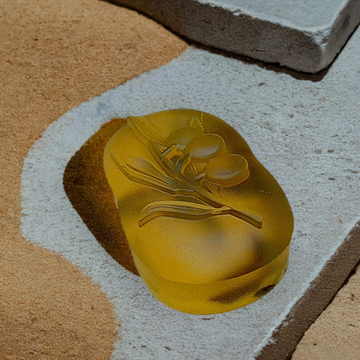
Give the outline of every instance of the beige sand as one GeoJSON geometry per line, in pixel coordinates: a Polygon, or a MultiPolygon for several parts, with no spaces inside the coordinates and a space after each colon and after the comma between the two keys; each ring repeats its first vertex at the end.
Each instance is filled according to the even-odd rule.
{"type": "Polygon", "coordinates": [[[305,334],[294,353],[292,359],[295,360],[307,360],[311,359],[322,360],[356,360],[360,359],[360,267],[358,267],[356,274],[351,277],[348,282],[337,294],[333,301],[313,324],[305,334]]]}
{"type": "Polygon", "coordinates": [[[40,136],[47,126],[73,107],[88,99],[120,84],[132,77],[168,62],[185,50],[188,45],[155,22],[132,11],[96,0],[1,0],[0,6],[0,212],[0,359],[59,359],[63,358],[100,359],[110,358],[116,336],[114,314],[110,303],[105,294],[74,266],[57,255],[30,244],[22,238],[20,230],[20,178],[23,160],[34,141],[40,136]]]}

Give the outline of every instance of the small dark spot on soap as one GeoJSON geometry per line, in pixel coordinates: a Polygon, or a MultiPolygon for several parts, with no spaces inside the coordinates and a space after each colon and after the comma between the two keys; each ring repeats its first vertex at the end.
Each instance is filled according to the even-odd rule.
{"type": "Polygon", "coordinates": [[[333,153],[335,151],[331,149],[327,151],[329,152],[327,153],[333,153]]]}
{"type": "Polygon", "coordinates": [[[262,82],[258,84],[259,87],[267,84],[264,82],[262,82]]]}
{"type": "Polygon", "coordinates": [[[224,304],[229,304],[236,301],[248,293],[248,288],[246,287],[244,288],[238,288],[221,294],[213,297],[209,299],[209,301],[214,302],[216,302],[224,304]]]}
{"type": "Polygon", "coordinates": [[[35,38],[35,42],[36,41],[39,39],[35,38]]]}
{"type": "Polygon", "coordinates": [[[334,178],[328,178],[328,180],[332,180],[330,181],[337,180],[334,178]]]}
{"type": "Polygon", "coordinates": [[[166,349],[170,351],[171,351],[171,348],[170,348],[166,346],[165,347],[166,349]]]}
{"type": "Polygon", "coordinates": [[[255,293],[255,297],[261,297],[265,295],[272,290],[275,286],[274,283],[273,285],[269,285],[265,287],[264,287],[255,293]]]}

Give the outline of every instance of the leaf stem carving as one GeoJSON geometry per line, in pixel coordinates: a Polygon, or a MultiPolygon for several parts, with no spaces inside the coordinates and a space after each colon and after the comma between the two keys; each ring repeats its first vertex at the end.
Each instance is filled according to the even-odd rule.
{"type": "Polygon", "coordinates": [[[228,214],[231,209],[225,206],[221,208],[215,208],[207,205],[203,205],[195,203],[180,201],[157,201],[146,206],[142,211],[140,215],[139,226],[141,227],[155,218],[161,216],[175,217],[192,220],[197,220],[204,219],[219,215],[228,214]]]}
{"type": "Polygon", "coordinates": [[[163,216],[176,217],[190,219],[202,219],[225,214],[229,214],[242,220],[259,229],[263,227],[263,221],[261,216],[252,210],[244,210],[238,209],[236,205],[226,200],[222,199],[198,185],[181,173],[167,157],[162,154],[163,147],[167,145],[165,137],[145,118],[141,117],[130,117],[128,120],[128,125],[132,130],[135,136],[142,144],[146,146],[154,159],[164,173],[163,175],[149,163],[142,159],[143,164],[131,165],[123,159],[123,164],[120,164],[111,152],[111,156],[115,164],[123,174],[133,181],[173,195],[183,195],[197,199],[207,205],[182,201],[173,201],[157,202],[150,204],[143,209],[139,223],[140,227],[159,216],[163,216]]]}

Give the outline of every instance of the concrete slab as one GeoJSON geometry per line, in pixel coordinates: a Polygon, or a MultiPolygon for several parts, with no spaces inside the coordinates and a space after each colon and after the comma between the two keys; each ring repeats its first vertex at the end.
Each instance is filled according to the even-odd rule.
{"type": "Polygon", "coordinates": [[[151,16],[176,32],[198,42],[225,50],[252,57],[263,61],[277,63],[299,71],[314,73],[323,69],[331,63],[356,27],[360,22],[360,0],[305,0],[301,1],[287,0],[174,0],[112,0],[112,2],[134,8],[151,16]]]}
{"type": "Polygon", "coordinates": [[[128,359],[251,359],[259,355],[262,349],[271,342],[274,331],[304,294],[329,259],[344,241],[348,232],[360,218],[360,146],[359,122],[360,118],[360,71],[358,65],[360,54],[360,31],[356,31],[332,67],[321,81],[299,80],[287,74],[272,71],[234,59],[192,48],[167,65],[144,74],[72,110],[50,126],[32,148],[24,162],[22,178],[22,230],[26,239],[58,253],[77,265],[94,279],[114,302],[115,309],[122,325],[113,359],[128,359]],[[228,122],[242,134],[259,160],[275,177],[286,193],[294,213],[295,228],[291,249],[289,269],[281,283],[271,292],[256,303],[229,313],[206,317],[184,314],[168,308],[154,299],[140,279],[116,263],[98,243],[69,202],[63,188],[63,176],[66,165],[72,156],[93,133],[106,121],[112,118],[139,115],[173,108],[194,108],[214,114],[228,122]]]}

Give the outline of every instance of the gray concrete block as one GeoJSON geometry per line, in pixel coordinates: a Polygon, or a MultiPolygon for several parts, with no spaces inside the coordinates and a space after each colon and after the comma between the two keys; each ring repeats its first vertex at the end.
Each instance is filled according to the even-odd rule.
{"type": "Polygon", "coordinates": [[[179,34],[201,43],[268,62],[277,63],[299,71],[314,73],[320,71],[330,64],[347,40],[360,21],[360,0],[304,0],[300,1],[288,0],[153,0],[113,0],[113,2],[130,7],[147,14],[179,34]]]}

